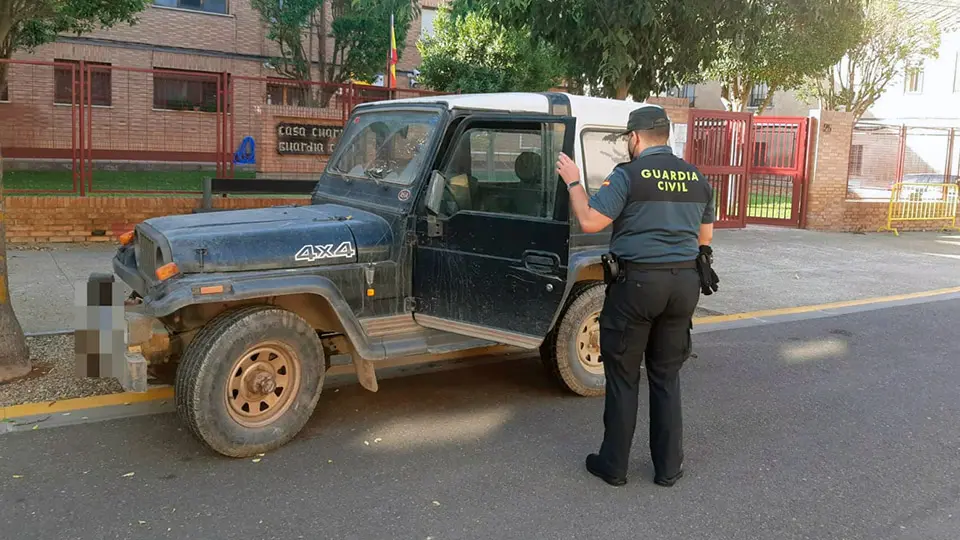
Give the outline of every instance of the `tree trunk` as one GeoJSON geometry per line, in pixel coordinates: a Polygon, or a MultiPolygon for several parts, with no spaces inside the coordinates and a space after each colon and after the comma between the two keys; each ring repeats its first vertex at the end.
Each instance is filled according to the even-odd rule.
{"type": "Polygon", "coordinates": [[[28,374],[31,369],[29,351],[22,328],[13,310],[9,293],[9,282],[7,274],[5,235],[5,213],[3,187],[3,164],[2,151],[0,151],[0,383],[28,374]]]}

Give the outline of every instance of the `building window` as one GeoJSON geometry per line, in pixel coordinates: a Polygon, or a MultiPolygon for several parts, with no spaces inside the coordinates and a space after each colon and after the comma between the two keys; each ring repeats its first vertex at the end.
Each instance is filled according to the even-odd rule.
{"type": "MultiPolygon", "coordinates": [[[[757,108],[761,106],[767,98],[769,91],[769,86],[765,83],[756,83],[751,90],[751,92],[748,107],[757,108]]],[[[772,107],[773,103],[771,100],[767,107],[772,107]]]]}
{"type": "Polygon", "coordinates": [[[153,4],[157,6],[185,9],[210,13],[227,14],[227,0],[153,0],[153,4]]]}
{"type": "Polygon", "coordinates": [[[271,105],[298,106],[308,106],[309,89],[299,84],[290,81],[286,81],[279,79],[272,79],[267,84],[267,89],[266,104],[271,105]]]}
{"type": "Polygon", "coordinates": [[[5,80],[3,83],[0,83],[0,102],[9,102],[9,97],[8,84],[5,80]]]}
{"type": "Polygon", "coordinates": [[[920,68],[911,68],[906,71],[905,84],[905,93],[912,94],[918,94],[922,92],[923,76],[923,70],[920,68]]]}
{"type": "Polygon", "coordinates": [[[421,28],[420,37],[433,37],[435,34],[434,27],[434,23],[437,13],[435,9],[424,8],[421,12],[421,28]]]}
{"type": "MultiPolygon", "coordinates": [[[[90,92],[89,103],[95,106],[112,106],[112,74],[109,63],[84,62],[88,69],[89,83],[88,88],[90,92]]],[[[74,83],[79,81],[80,73],[78,67],[80,62],[75,60],[55,59],[56,64],[71,64],[70,67],[59,65],[54,67],[54,103],[71,105],[74,101],[74,83]]]]}
{"type": "Polygon", "coordinates": [[[849,175],[862,175],[863,153],[863,144],[856,144],[851,146],[851,151],[849,157],[849,175]]]}
{"type": "Polygon", "coordinates": [[[667,91],[667,95],[670,97],[684,98],[689,100],[689,107],[695,107],[696,85],[694,84],[685,84],[681,86],[674,87],[667,91]]]}
{"type": "Polygon", "coordinates": [[[206,112],[217,112],[217,106],[218,74],[208,72],[158,69],[153,76],[154,93],[153,98],[153,105],[154,109],[171,110],[194,110],[206,112]]]}

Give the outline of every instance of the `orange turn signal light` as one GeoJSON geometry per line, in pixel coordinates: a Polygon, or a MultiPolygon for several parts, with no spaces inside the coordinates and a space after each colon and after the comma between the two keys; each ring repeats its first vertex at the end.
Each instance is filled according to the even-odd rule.
{"type": "Polygon", "coordinates": [[[164,281],[174,276],[179,273],[179,269],[175,263],[169,263],[157,268],[156,273],[157,278],[161,281],[164,281]]]}
{"type": "Polygon", "coordinates": [[[210,294],[221,294],[225,291],[225,287],[222,285],[217,285],[211,286],[200,287],[199,292],[201,295],[210,294]]]}
{"type": "Polygon", "coordinates": [[[134,239],[135,235],[135,231],[129,231],[119,236],[119,241],[121,245],[125,246],[131,243],[134,239]]]}

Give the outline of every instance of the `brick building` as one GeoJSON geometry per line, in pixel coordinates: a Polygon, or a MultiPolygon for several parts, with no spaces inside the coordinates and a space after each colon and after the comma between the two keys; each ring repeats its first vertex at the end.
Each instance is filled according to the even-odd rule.
{"type": "MultiPolygon", "coordinates": [[[[90,144],[95,169],[107,162],[165,164],[210,163],[216,160],[221,127],[234,138],[224,144],[232,154],[247,136],[270,147],[276,123],[284,118],[301,118],[318,124],[343,122],[343,89],[311,87],[315,94],[323,96],[322,106],[304,107],[300,100],[304,88],[284,82],[269,61],[279,55],[278,45],[266,37],[266,29],[249,0],[153,0],[134,25],[122,25],[80,36],[64,35],[30,53],[21,50],[14,55],[6,88],[0,89],[0,125],[15,127],[0,132],[0,144],[16,166],[35,167],[39,159],[68,164],[76,142],[78,65],[81,60],[89,64],[90,144]],[[228,73],[233,87],[232,126],[219,126],[217,97],[225,78],[228,73]]],[[[421,0],[421,16],[410,24],[398,67],[398,88],[410,88],[414,71],[421,61],[416,44],[423,33],[430,33],[437,8],[444,0],[421,0]]],[[[289,159],[286,167],[304,172],[315,171],[322,164],[315,160],[289,159]]],[[[324,2],[325,20],[331,21],[332,2],[324,2]]],[[[326,46],[328,61],[332,61],[333,39],[326,46]]],[[[385,98],[369,88],[369,99],[385,98]]],[[[385,64],[389,43],[383,43],[385,64]]]]}
{"type": "MultiPolygon", "coordinates": [[[[63,35],[55,43],[41,47],[32,54],[17,52],[14,59],[51,61],[58,60],[73,61],[84,60],[128,67],[216,72],[227,71],[235,74],[268,77],[277,75],[266,63],[273,57],[280,56],[275,43],[267,38],[258,12],[252,8],[249,0],[153,0],[152,5],[139,15],[139,21],[135,26],[121,25],[81,36],[63,35]]],[[[430,33],[437,9],[447,0],[421,0],[421,17],[412,22],[402,48],[398,71],[399,87],[409,87],[412,71],[421,63],[416,43],[423,33],[430,33]]],[[[326,20],[331,21],[332,2],[325,2],[326,20]]],[[[327,55],[332,58],[332,38],[327,55]]],[[[0,101],[7,101],[9,96],[0,95],[0,101]]],[[[386,59],[388,43],[384,43],[384,55],[386,59]]],[[[101,91],[101,100],[107,99],[101,91]]]]}

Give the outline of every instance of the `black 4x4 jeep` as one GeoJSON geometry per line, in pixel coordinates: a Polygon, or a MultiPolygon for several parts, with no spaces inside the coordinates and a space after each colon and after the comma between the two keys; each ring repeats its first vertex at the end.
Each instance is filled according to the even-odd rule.
{"type": "Polygon", "coordinates": [[[180,215],[151,219],[139,224],[114,257],[114,272],[135,291],[128,315],[129,350],[138,351],[152,368],[175,367],[175,392],[178,415],[201,441],[226,456],[247,456],[279,447],[297,434],[315,409],[332,355],[350,355],[362,386],[376,392],[375,365],[381,360],[418,355],[433,355],[504,345],[539,351],[548,370],[569,390],[583,396],[602,396],[605,383],[599,355],[597,318],[604,296],[599,258],[608,246],[609,233],[583,234],[570,216],[567,193],[554,168],[560,150],[575,158],[593,189],[625,154],[625,145],[608,136],[622,130],[634,103],[547,93],[432,97],[367,104],[356,107],[308,205],[180,215]]]}

